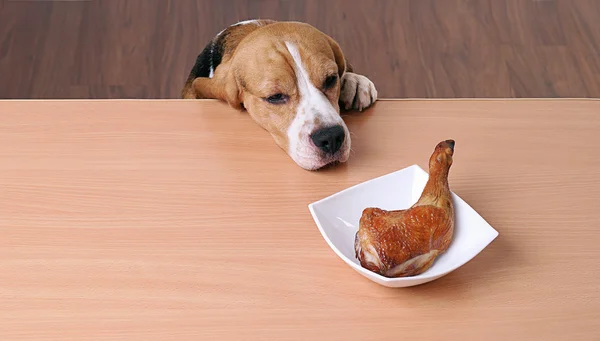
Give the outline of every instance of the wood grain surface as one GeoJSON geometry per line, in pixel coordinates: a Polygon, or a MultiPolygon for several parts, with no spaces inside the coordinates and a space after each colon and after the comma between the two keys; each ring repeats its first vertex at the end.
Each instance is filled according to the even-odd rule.
{"type": "Polygon", "coordinates": [[[0,98],[177,98],[196,57],[213,37],[224,28],[241,20],[257,18],[302,21],[314,25],[337,40],[356,70],[374,80],[381,98],[600,97],[600,0],[590,0],[272,0],[100,0],[52,1],[0,0],[0,98]]]}
{"type": "Polygon", "coordinates": [[[0,340],[390,340],[394,339],[448,340],[600,340],[600,250],[600,161],[597,136],[600,129],[600,100],[563,100],[381,101],[365,113],[345,117],[354,136],[352,159],[346,164],[319,172],[306,172],[295,165],[249,117],[215,101],[0,101],[0,332],[0,340]],[[498,238],[471,262],[439,280],[414,288],[388,289],[369,281],[344,264],[325,243],[309,213],[307,204],[358,183],[416,163],[424,167],[435,144],[448,137],[456,140],[455,160],[450,176],[450,187],[478,211],[500,233],[498,238]]]}

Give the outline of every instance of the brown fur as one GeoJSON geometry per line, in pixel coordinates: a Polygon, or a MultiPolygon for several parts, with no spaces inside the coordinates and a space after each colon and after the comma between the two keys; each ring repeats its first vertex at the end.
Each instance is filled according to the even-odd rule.
{"type": "Polygon", "coordinates": [[[293,43],[298,47],[303,63],[310,77],[311,82],[319,89],[328,75],[337,74],[338,78],[336,85],[324,92],[334,107],[339,112],[339,101],[341,78],[348,67],[341,48],[333,39],[308,24],[293,22],[260,21],[260,25],[250,24],[228,27],[222,60],[214,72],[213,78],[202,78],[188,79],[182,92],[183,98],[213,98],[225,101],[234,108],[239,109],[245,108],[255,121],[272,135],[278,145],[285,150],[288,142],[286,134],[287,128],[294,118],[299,99],[293,61],[285,45],[286,41],[293,43]],[[278,93],[283,93],[289,96],[289,101],[281,105],[272,105],[266,102],[265,98],[278,93]]]}

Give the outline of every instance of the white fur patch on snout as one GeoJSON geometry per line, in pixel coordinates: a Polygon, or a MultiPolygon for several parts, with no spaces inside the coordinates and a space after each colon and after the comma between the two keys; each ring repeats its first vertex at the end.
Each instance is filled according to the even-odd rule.
{"type": "Polygon", "coordinates": [[[346,162],[349,156],[351,140],[349,132],[347,127],[337,111],[324,94],[311,83],[310,78],[302,62],[298,47],[294,44],[286,41],[286,46],[294,61],[294,67],[297,80],[297,87],[300,100],[293,119],[287,131],[289,145],[288,153],[295,162],[302,167],[309,170],[315,170],[335,161],[346,162]],[[345,139],[340,149],[332,156],[325,155],[312,141],[311,134],[321,128],[334,126],[339,125],[343,127],[345,134],[345,139]]]}
{"type": "Polygon", "coordinates": [[[340,101],[345,110],[356,110],[361,111],[372,105],[377,99],[377,91],[373,82],[366,77],[365,76],[349,72],[346,72],[342,77],[341,91],[340,96],[340,101]]]}

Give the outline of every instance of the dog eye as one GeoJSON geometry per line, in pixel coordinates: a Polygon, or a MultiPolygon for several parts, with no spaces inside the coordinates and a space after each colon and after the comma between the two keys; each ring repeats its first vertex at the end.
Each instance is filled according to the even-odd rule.
{"type": "Polygon", "coordinates": [[[288,96],[280,93],[278,93],[265,98],[266,101],[272,104],[282,104],[288,101],[288,96]]]}
{"type": "Polygon", "coordinates": [[[338,75],[333,75],[327,77],[324,82],[323,87],[325,90],[329,89],[336,85],[338,77],[336,76],[338,75]]]}

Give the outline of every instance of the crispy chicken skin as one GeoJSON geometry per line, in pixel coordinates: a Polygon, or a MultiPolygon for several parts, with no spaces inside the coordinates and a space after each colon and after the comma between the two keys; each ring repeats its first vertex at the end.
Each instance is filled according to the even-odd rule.
{"type": "Polygon", "coordinates": [[[409,209],[388,211],[377,208],[367,208],[363,211],[355,239],[355,254],[363,267],[386,277],[405,277],[419,275],[430,268],[438,256],[447,250],[452,239],[454,228],[454,211],[448,183],[448,175],[452,162],[455,142],[451,140],[446,140],[437,145],[429,161],[429,178],[419,200],[409,209]]]}

